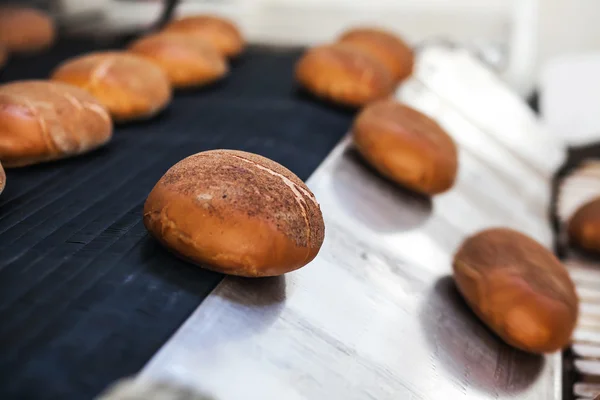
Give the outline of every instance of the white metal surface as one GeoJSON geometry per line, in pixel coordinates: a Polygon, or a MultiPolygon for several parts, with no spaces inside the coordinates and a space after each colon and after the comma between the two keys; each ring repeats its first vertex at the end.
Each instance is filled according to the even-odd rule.
{"type": "Polygon", "coordinates": [[[450,280],[452,254],[464,237],[486,227],[502,225],[519,229],[550,247],[552,235],[545,218],[549,195],[549,175],[563,152],[561,146],[544,139],[517,99],[506,95],[506,90],[474,60],[466,59],[462,53],[426,49],[419,59],[428,60],[437,57],[435,62],[420,62],[414,79],[398,95],[404,100],[418,106],[440,120],[460,144],[460,172],[456,186],[449,192],[429,200],[393,186],[373,173],[355,154],[348,139],[339,144],[307,182],[323,209],[326,225],[326,240],[317,258],[305,268],[278,278],[255,280],[226,278],[140,373],[140,379],[165,380],[199,389],[221,400],[254,399],[378,399],[499,399],[552,400],[561,398],[560,354],[543,357],[528,355],[507,346],[482,325],[467,308],[450,280]],[[546,146],[547,160],[529,156],[536,152],[530,146],[546,146]],[[476,114],[487,108],[499,111],[488,115],[493,121],[482,119],[476,114]],[[504,112],[513,117],[509,120],[501,117],[504,112]],[[474,93],[473,82],[481,87],[474,93]]]}

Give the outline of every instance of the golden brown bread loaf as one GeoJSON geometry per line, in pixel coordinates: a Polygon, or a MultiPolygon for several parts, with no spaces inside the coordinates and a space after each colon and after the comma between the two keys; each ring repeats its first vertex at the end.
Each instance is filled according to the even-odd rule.
{"type": "Polygon", "coordinates": [[[0,164],[0,194],[2,193],[5,187],[6,181],[6,176],[3,168],[1,162],[0,164]]]}
{"type": "Polygon", "coordinates": [[[388,70],[378,61],[351,46],[343,44],[332,44],[313,48],[307,51],[297,63],[295,72],[297,81],[315,95],[333,102],[352,107],[360,107],[377,99],[390,95],[394,88],[394,83],[388,70]]]}
{"type": "Polygon", "coordinates": [[[210,15],[199,15],[181,18],[173,21],[166,25],[164,29],[165,32],[178,33],[185,34],[212,44],[220,53],[226,57],[237,57],[243,50],[245,45],[244,40],[240,32],[234,23],[224,18],[210,15]]]}
{"type": "Polygon", "coordinates": [[[130,51],[155,63],[166,73],[173,87],[178,88],[195,87],[205,85],[221,79],[227,74],[228,70],[226,59],[209,43],[180,34],[159,33],[143,37],[132,43],[129,47],[130,51]]]}
{"type": "Polygon", "coordinates": [[[457,148],[453,140],[436,122],[416,110],[391,100],[381,100],[370,105],[360,112],[353,125],[353,139],[357,149],[367,162],[383,175],[399,184],[426,195],[434,195],[448,190],[453,186],[458,168],[457,148]]]}
{"type": "Polygon", "coordinates": [[[586,250],[594,252],[600,252],[600,198],[596,198],[580,207],[571,218],[568,223],[567,230],[570,242],[574,245],[586,250]]]}
{"type": "Polygon", "coordinates": [[[106,51],[87,54],[70,59],[59,65],[52,74],[52,79],[74,85],[86,90],[98,99],[109,111],[115,121],[123,121],[143,119],[153,116],[165,108],[171,100],[172,88],[166,75],[157,65],[139,56],[125,52],[113,51],[106,51]]]}
{"type": "Polygon", "coordinates": [[[18,167],[72,156],[90,151],[108,142],[112,135],[112,121],[106,109],[93,97],[79,88],[57,82],[43,81],[19,81],[0,86],[0,160],[5,167],[18,167]]]}
{"type": "Polygon", "coordinates": [[[534,240],[516,231],[503,228],[496,228],[483,231],[466,239],[454,257],[454,277],[459,290],[475,313],[508,344],[532,353],[547,353],[557,351],[568,345],[577,320],[579,303],[575,288],[566,269],[552,253],[534,240]]]}
{"type": "Polygon", "coordinates": [[[144,223],[151,234],[176,254],[190,261],[223,273],[250,277],[277,276],[304,266],[316,256],[324,240],[324,224],[320,208],[314,196],[302,181],[289,170],[269,159],[250,153],[228,150],[215,150],[195,154],[181,161],[171,168],[159,181],[148,196],[144,209],[144,223]]]}
{"type": "Polygon", "coordinates": [[[350,45],[374,58],[383,64],[389,71],[395,81],[398,82],[404,80],[412,73],[414,61],[414,57],[412,49],[400,38],[392,33],[380,29],[364,27],[352,29],[341,35],[338,42],[350,45]]]}
{"type": "Polygon", "coordinates": [[[11,52],[20,53],[27,53],[39,51],[48,48],[54,43],[56,35],[56,29],[51,18],[41,11],[25,7],[11,6],[0,6],[0,43],[11,52]]]}

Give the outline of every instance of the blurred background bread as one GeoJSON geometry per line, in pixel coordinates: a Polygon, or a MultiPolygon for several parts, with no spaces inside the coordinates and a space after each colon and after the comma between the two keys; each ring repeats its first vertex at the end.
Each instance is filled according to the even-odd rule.
{"type": "Polygon", "coordinates": [[[334,44],[315,47],[307,51],[296,64],[295,74],[297,81],[307,90],[316,96],[338,104],[354,107],[360,107],[377,99],[390,95],[394,88],[394,82],[389,72],[383,64],[351,46],[343,44],[334,44]]]}
{"type": "Polygon", "coordinates": [[[19,53],[28,53],[40,51],[48,48],[54,43],[56,36],[56,28],[51,18],[40,10],[13,5],[15,6],[0,6],[0,44],[7,48],[10,52],[19,53]]]}
{"type": "Polygon", "coordinates": [[[52,74],[51,79],[71,84],[86,90],[98,99],[109,110],[114,120],[118,122],[143,119],[151,117],[163,110],[171,100],[172,88],[166,75],[160,67],[144,58],[133,54],[119,51],[106,51],[87,54],[67,60],[58,66],[52,74]]]}
{"type": "Polygon", "coordinates": [[[109,141],[112,135],[112,123],[108,112],[96,99],[86,92],[76,87],[62,83],[46,81],[21,81],[0,85],[0,160],[5,167],[19,167],[46,161],[64,158],[87,152],[101,146],[109,141]]]}
{"type": "Polygon", "coordinates": [[[238,28],[233,22],[221,17],[210,15],[198,15],[196,16],[189,16],[175,20],[166,25],[164,29],[165,32],[178,33],[185,34],[198,39],[206,41],[213,45],[220,53],[229,58],[236,57],[242,53],[245,45],[244,40],[238,28]]]}
{"type": "Polygon", "coordinates": [[[427,116],[410,107],[391,100],[380,100],[362,110],[355,120],[352,130],[354,143],[360,154],[380,173],[395,182],[410,189],[426,195],[434,195],[446,191],[452,187],[456,178],[458,167],[458,158],[457,147],[453,140],[440,125],[427,116]]]}
{"type": "Polygon", "coordinates": [[[171,33],[160,33],[146,36],[139,39],[130,44],[129,51],[145,58],[157,64],[167,75],[173,87],[180,88],[202,86],[224,78],[229,70],[225,57],[214,48],[210,43],[181,34],[171,33]]]}
{"type": "Polygon", "coordinates": [[[310,262],[317,254],[324,239],[324,224],[320,208],[314,196],[302,181],[286,168],[262,156],[234,150],[215,150],[195,154],[174,165],[159,181],[148,196],[144,209],[144,223],[149,232],[169,249],[183,258],[207,268],[223,273],[250,277],[277,276],[299,268],[310,262]]]}
{"type": "Polygon", "coordinates": [[[360,27],[351,29],[342,34],[337,42],[350,45],[372,57],[384,65],[388,70],[395,81],[399,82],[407,78],[412,72],[414,61],[414,57],[412,49],[398,36],[390,32],[380,29],[369,27],[360,27]]]}
{"type": "Polygon", "coordinates": [[[600,198],[596,198],[588,202],[579,208],[568,222],[567,230],[570,243],[577,247],[593,252],[600,252],[600,198]]]}
{"type": "Polygon", "coordinates": [[[508,344],[532,353],[549,353],[562,349],[568,345],[578,317],[579,302],[574,285],[566,269],[550,251],[529,237],[514,230],[503,228],[493,228],[478,233],[466,239],[457,252],[453,262],[454,278],[459,290],[475,313],[508,344]]]}

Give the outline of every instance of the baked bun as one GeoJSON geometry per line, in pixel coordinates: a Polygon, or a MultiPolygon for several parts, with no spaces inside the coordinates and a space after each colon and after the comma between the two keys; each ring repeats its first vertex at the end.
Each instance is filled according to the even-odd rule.
{"type": "Polygon", "coordinates": [[[6,181],[6,176],[3,168],[1,162],[0,164],[0,194],[2,193],[5,187],[6,181]]]}
{"type": "Polygon", "coordinates": [[[106,109],[93,97],[79,88],[61,83],[45,81],[19,81],[0,86],[0,160],[5,167],[19,167],[72,156],[90,151],[108,142],[112,135],[112,121],[106,109]]]}
{"type": "Polygon", "coordinates": [[[389,72],[381,63],[351,46],[344,44],[334,44],[316,47],[307,51],[297,63],[295,72],[297,81],[315,95],[333,102],[352,107],[359,107],[380,98],[390,95],[394,88],[394,83],[389,72]]]}
{"type": "Polygon", "coordinates": [[[59,65],[52,75],[53,80],[68,83],[83,88],[96,97],[100,102],[106,106],[115,121],[123,121],[143,119],[153,116],[165,108],[171,100],[172,90],[168,78],[160,67],[144,58],[130,53],[114,51],[106,51],[87,54],[70,59],[59,65]]]}
{"type": "Polygon", "coordinates": [[[222,55],[229,58],[238,56],[243,50],[245,45],[244,40],[240,32],[234,23],[224,18],[210,15],[200,15],[196,16],[190,16],[175,20],[166,25],[164,29],[165,32],[178,33],[185,34],[208,42],[214,46],[222,55]]]}
{"type": "Polygon", "coordinates": [[[41,11],[30,8],[14,6],[0,6],[0,43],[11,52],[18,53],[28,53],[40,51],[48,48],[54,43],[56,35],[56,28],[51,18],[41,11]]]}
{"type": "Polygon", "coordinates": [[[547,353],[557,351],[568,345],[578,317],[579,302],[574,285],[566,269],[550,251],[529,237],[513,230],[500,228],[483,231],[466,239],[454,257],[454,278],[460,291],[471,308],[483,321],[507,343],[522,350],[534,353],[547,353]]]}
{"type": "Polygon", "coordinates": [[[177,88],[195,87],[205,85],[221,79],[227,74],[228,70],[226,59],[209,43],[180,34],[159,33],[140,38],[130,45],[129,51],[145,58],[161,67],[168,77],[172,85],[177,88]]]}
{"type": "Polygon", "coordinates": [[[313,260],[321,247],[324,237],[324,224],[320,208],[314,196],[302,181],[287,169],[267,158],[246,152],[227,150],[215,150],[195,154],[177,163],[159,181],[149,195],[144,208],[144,224],[151,234],[168,248],[183,258],[207,268],[227,274],[251,277],[276,276],[298,269],[313,260]]]}
{"type": "Polygon", "coordinates": [[[458,168],[458,158],[456,145],[450,136],[433,120],[414,109],[391,100],[381,100],[370,105],[360,112],[353,125],[353,138],[357,149],[370,165],[383,175],[399,184],[425,195],[434,195],[449,190],[454,184],[458,168]]]}
{"type": "Polygon", "coordinates": [[[574,245],[588,251],[596,252],[600,252],[600,198],[596,198],[588,202],[579,208],[574,214],[569,221],[567,230],[570,242],[574,245]]]}
{"type": "Polygon", "coordinates": [[[346,32],[339,38],[338,42],[352,46],[379,61],[389,70],[392,77],[396,82],[404,80],[412,73],[414,62],[414,57],[412,49],[399,37],[389,32],[383,30],[372,28],[356,28],[346,32]]]}

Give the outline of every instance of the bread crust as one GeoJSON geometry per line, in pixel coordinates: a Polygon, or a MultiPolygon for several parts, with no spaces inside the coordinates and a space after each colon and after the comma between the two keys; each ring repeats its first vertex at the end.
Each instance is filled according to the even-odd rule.
{"type": "Polygon", "coordinates": [[[213,15],[199,15],[185,17],[175,20],[166,25],[163,31],[188,35],[210,43],[224,56],[230,58],[237,57],[243,52],[245,45],[242,35],[237,27],[233,22],[221,17],[213,15]]]}
{"type": "Polygon", "coordinates": [[[585,250],[593,252],[600,252],[600,198],[596,198],[580,207],[571,218],[568,223],[567,230],[569,239],[572,244],[585,250]]]}
{"type": "Polygon", "coordinates": [[[41,11],[32,8],[13,6],[0,6],[0,43],[11,52],[18,53],[28,53],[41,51],[51,47],[55,40],[56,36],[56,28],[51,18],[41,11]]]}
{"type": "Polygon", "coordinates": [[[353,125],[353,139],[359,153],[381,174],[399,184],[426,195],[434,195],[449,190],[454,184],[458,169],[458,157],[456,145],[450,136],[432,119],[412,108],[391,100],[382,100],[371,104],[360,112],[353,125]]]}
{"type": "Polygon", "coordinates": [[[401,38],[394,34],[381,29],[365,27],[351,29],[342,34],[338,40],[339,43],[344,43],[350,45],[374,58],[383,64],[390,72],[395,82],[399,82],[405,79],[411,75],[414,63],[414,55],[412,49],[401,38]]]}
{"type": "Polygon", "coordinates": [[[144,209],[144,224],[152,235],[177,255],[203,267],[227,274],[251,277],[276,276],[298,269],[314,259],[322,244],[324,237],[324,223],[318,203],[306,185],[290,171],[269,159],[251,153],[229,150],[212,150],[192,155],[173,166],[159,181],[148,196],[144,209]]]}
{"type": "Polygon", "coordinates": [[[534,353],[548,353],[556,351],[568,345],[578,317],[579,301],[572,281],[566,269],[551,252],[529,237],[511,229],[495,228],[483,231],[466,239],[454,257],[454,277],[459,290],[475,313],[495,332],[507,343],[522,350],[534,353]]]}
{"type": "Polygon", "coordinates": [[[172,88],[166,75],[161,68],[144,58],[131,53],[116,51],[104,51],[91,53],[69,59],[58,66],[51,75],[52,80],[68,83],[79,87],[87,91],[97,98],[109,111],[115,121],[120,122],[150,118],[164,109],[169,103],[172,97],[172,88]]]}
{"type": "Polygon", "coordinates": [[[9,83],[0,86],[0,159],[5,167],[19,167],[72,156],[90,151],[107,143],[112,137],[112,121],[107,111],[96,99],[86,92],[76,87],[57,82],[33,80],[9,83]]]}
{"type": "Polygon", "coordinates": [[[391,94],[394,88],[394,83],[390,74],[383,64],[353,47],[345,44],[335,44],[315,47],[307,51],[296,64],[295,74],[297,81],[309,91],[319,97],[344,105],[354,107],[360,107],[368,103],[391,94]]]}
{"type": "Polygon", "coordinates": [[[221,79],[227,75],[229,69],[225,58],[209,43],[181,34],[158,33],[143,37],[133,42],[129,47],[129,51],[143,57],[156,64],[166,73],[173,87],[178,88],[196,87],[205,85],[221,79]]]}

